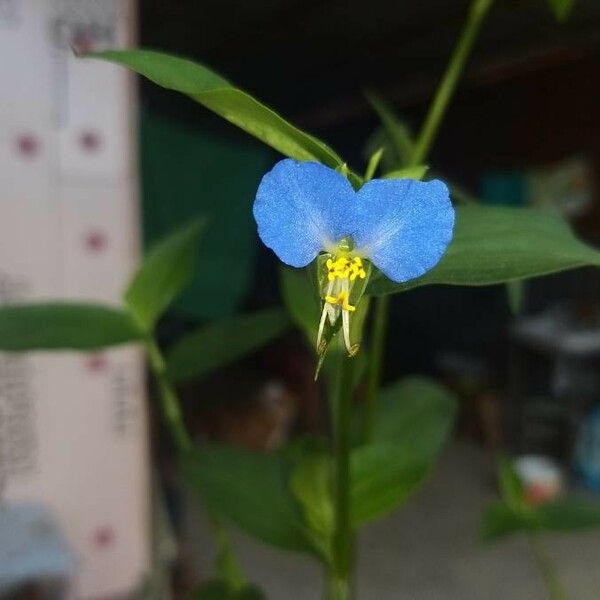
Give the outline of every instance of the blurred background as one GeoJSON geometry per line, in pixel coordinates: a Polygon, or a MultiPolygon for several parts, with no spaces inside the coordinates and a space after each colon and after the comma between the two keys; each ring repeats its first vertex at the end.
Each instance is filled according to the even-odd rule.
{"type": "MultiPolygon", "coordinates": [[[[257,184],[279,155],[186,98],[135,78],[115,66],[76,59],[70,51],[139,45],[193,58],[215,69],[304,129],[325,140],[360,171],[383,137],[380,122],[364,93],[376,93],[416,132],[462,25],[469,4],[460,0],[341,2],[274,0],[245,3],[210,0],[0,0],[0,208],[0,302],[66,297],[116,302],[141,250],[195,214],[209,216],[193,284],[159,326],[160,342],[167,348],[184,333],[213,319],[281,304],[276,258],[259,242],[250,210],[257,184]]],[[[539,576],[519,539],[489,549],[477,545],[477,526],[482,507],[495,493],[492,454],[502,448],[519,458],[520,471],[534,501],[571,487],[593,498],[600,490],[600,278],[596,270],[581,269],[512,286],[476,288],[426,287],[393,296],[383,381],[410,374],[431,375],[455,391],[461,402],[456,432],[429,484],[404,510],[366,531],[362,539],[359,587],[363,598],[546,598],[539,576]]],[[[1,598],[131,598],[144,597],[145,575],[154,556],[156,598],[183,597],[206,574],[212,553],[206,523],[175,478],[171,446],[146,399],[152,395],[137,350],[128,348],[92,354],[0,355],[0,582],[1,598]],[[22,540],[20,561],[8,539],[22,540]],[[147,533],[151,512],[156,532],[147,533]]],[[[593,245],[600,241],[600,6],[596,0],[578,0],[569,20],[558,24],[543,0],[497,0],[429,159],[433,169],[479,202],[560,210],[580,237],[593,245]]],[[[261,449],[276,448],[295,433],[319,433],[327,426],[326,409],[313,378],[315,359],[300,333],[291,330],[256,353],[182,389],[187,417],[194,436],[261,449]]],[[[319,571],[298,557],[279,554],[241,535],[236,537],[247,572],[275,599],[319,598],[319,571]]],[[[600,598],[599,533],[552,539],[550,545],[575,599],[600,598]]]]}

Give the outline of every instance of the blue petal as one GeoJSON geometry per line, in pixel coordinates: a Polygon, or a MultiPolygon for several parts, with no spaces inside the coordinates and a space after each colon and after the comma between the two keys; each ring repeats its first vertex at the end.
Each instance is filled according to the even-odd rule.
{"type": "Polygon", "coordinates": [[[352,235],[359,254],[368,258],[389,278],[397,282],[404,282],[422,275],[436,265],[441,258],[452,238],[454,221],[454,210],[450,201],[448,189],[444,183],[438,180],[423,182],[412,180],[375,179],[367,183],[359,190],[355,212],[352,219],[352,235]]]}
{"type": "Polygon", "coordinates": [[[258,233],[263,242],[276,253],[283,262],[294,267],[303,267],[310,263],[320,251],[331,247],[345,235],[344,229],[345,213],[349,205],[356,200],[354,190],[346,178],[332,169],[318,163],[310,162],[300,162],[290,159],[284,159],[277,163],[272,170],[263,177],[258,189],[253,209],[255,219],[258,225],[258,233]]]}

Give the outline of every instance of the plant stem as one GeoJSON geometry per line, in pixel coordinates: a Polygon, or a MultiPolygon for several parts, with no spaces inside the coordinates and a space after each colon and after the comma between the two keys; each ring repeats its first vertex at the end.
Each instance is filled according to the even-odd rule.
{"type": "Polygon", "coordinates": [[[326,587],[326,600],[347,600],[351,597],[350,588],[350,583],[348,578],[339,579],[334,571],[329,571],[326,587]]]}
{"type": "Polygon", "coordinates": [[[230,589],[235,592],[242,590],[248,584],[247,579],[238,562],[233,549],[231,539],[227,530],[219,516],[214,513],[209,513],[209,521],[212,528],[215,539],[216,549],[216,569],[219,577],[226,581],[230,589]]]}
{"type": "Polygon", "coordinates": [[[377,399],[381,381],[388,315],[389,311],[389,296],[386,295],[376,298],[374,317],[372,328],[372,348],[369,358],[367,377],[367,387],[365,395],[365,411],[363,421],[363,443],[369,443],[372,439],[377,399]]]}
{"type": "Polygon", "coordinates": [[[146,348],[150,366],[158,384],[161,409],[167,425],[169,429],[174,442],[178,450],[183,453],[190,451],[192,447],[191,438],[183,422],[182,414],[179,401],[175,390],[167,375],[165,360],[156,342],[153,338],[149,337],[146,341],[146,348]]]}
{"type": "Polygon", "coordinates": [[[568,596],[564,587],[559,577],[557,570],[553,561],[549,555],[542,539],[538,533],[531,533],[528,537],[532,551],[549,592],[551,600],[568,600],[568,596]]]}
{"type": "Polygon", "coordinates": [[[332,564],[330,568],[327,592],[327,600],[348,600],[351,595],[351,576],[353,564],[353,535],[350,518],[350,445],[352,406],[352,374],[350,361],[341,345],[341,339],[339,347],[335,349],[335,357],[336,379],[331,400],[331,411],[333,418],[333,450],[334,458],[333,493],[335,518],[332,551],[332,564]]]}
{"type": "MultiPolygon", "coordinates": [[[[179,399],[174,387],[167,374],[166,363],[158,345],[153,337],[149,336],[146,340],[145,345],[150,366],[158,385],[161,410],[179,454],[184,455],[191,451],[193,447],[191,437],[184,423],[179,399]]],[[[225,580],[232,591],[240,590],[246,583],[246,579],[238,563],[232,548],[231,540],[228,532],[218,515],[207,509],[207,517],[214,534],[217,548],[216,566],[219,576],[225,580]]]]}
{"type": "Polygon", "coordinates": [[[439,128],[442,119],[445,113],[471,51],[482,23],[494,0],[472,0],[467,20],[451,56],[448,65],[431,104],[418,138],[415,147],[409,166],[421,164],[426,160],[439,128]]]}
{"type": "MultiPolygon", "coordinates": [[[[444,115],[455,90],[484,19],[493,4],[493,0],[473,0],[470,7],[468,17],[430,106],[414,147],[408,166],[416,166],[426,161],[444,115]]],[[[384,354],[385,332],[387,328],[389,308],[389,299],[385,296],[377,298],[375,318],[372,327],[372,344],[368,375],[364,421],[364,440],[368,441],[372,434],[372,428],[379,390],[384,354]]]]}

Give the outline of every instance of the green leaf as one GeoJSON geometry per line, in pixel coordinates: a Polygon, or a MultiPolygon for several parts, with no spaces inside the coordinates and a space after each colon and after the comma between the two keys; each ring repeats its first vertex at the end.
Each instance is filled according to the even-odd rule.
{"type": "Polygon", "coordinates": [[[452,428],[457,408],[457,402],[453,395],[433,381],[419,377],[410,377],[387,388],[381,393],[374,421],[373,443],[356,448],[352,454],[352,484],[351,495],[353,522],[356,526],[384,515],[397,508],[422,486],[433,468],[436,459],[452,428]]]}
{"type": "Polygon", "coordinates": [[[216,579],[207,582],[202,585],[195,591],[193,596],[194,600],[266,600],[266,595],[258,587],[251,585],[246,585],[239,589],[233,589],[228,585],[226,581],[220,579],[216,579]]]}
{"type": "Polygon", "coordinates": [[[405,447],[393,442],[383,442],[358,447],[351,453],[351,482],[350,497],[352,526],[356,528],[364,524],[387,514],[400,506],[421,486],[428,474],[430,467],[430,463],[412,455],[405,447]]]}
{"type": "Polygon", "coordinates": [[[118,308],[88,303],[46,303],[6,306],[0,308],[0,350],[11,351],[25,351],[41,349],[67,349],[90,350],[138,340],[143,336],[129,314],[118,308]]]}
{"type": "Polygon", "coordinates": [[[585,530],[600,526],[600,504],[597,503],[593,504],[574,498],[566,498],[542,504],[536,508],[537,520],[538,528],[546,531],[565,532],[573,532],[585,530]]]}
{"type": "Polygon", "coordinates": [[[317,333],[320,315],[320,308],[316,285],[311,269],[297,269],[289,267],[280,266],[280,290],[284,304],[293,321],[304,333],[310,346],[316,348],[317,333]]]}
{"type": "Polygon", "coordinates": [[[525,493],[523,484],[518,474],[515,469],[511,460],[505,457],[499,457],[497,466],[499,485],[503,500],[510,507],[515,510],[519,510],[524,507],[525,493]]]}
{"type": "Polygon", "coordinates": [[[531,530],[533,526],[533,521],[530,515],[514,511],[505,503],[501,501],[497,501],[488,505],[485,510],[480,527],[479,534],[481,541],[486,542],[491,542],[517,532],[531,530]]]}
{"type": "Polygon", "coordinates": [[[434,461],[451,433],[457,410],[457,402],[455,396],[434,381],[426,378],[418,377],[408,377],[386,388],[381,392],[374,421],[373,438],[376,442],[393,442],[413,456],[425,461],[434,461]]]}
{"type": "Polygon", "coordinates": [[[384,148],[380,148],[374,152],[369,159],[366,171],[365,170],[364,181],[366,182],[370,181],[373,177],[378,167],[384,152],[384,148]]]}
{"type": "Polygon", "coordinates": [[[238,314],[239,307],[246,297],[254,275],[255,258],[258,248],[256,241],[256,226],[250,206],[261,177],[273,164],[273,154],[269,148],[255,144],[241,144],[233,137],[209,133],[202,125],[158,115],[155,111],[145,109],[140,114],[142,198],[144,240],[147,247],[151,247],[181,225],[202,215],[207,224],[197,251],[193,278],[169,308],[170,312],[201,322],[238,314]]]}
{"type": "Polygon", "coordinates": [[[409,128],[396,116],[391,108],[381,97],[374,93],[366,94],[367,99],[378,115],[384,127],[388,139],[397,158],[397,166],[405,165],[410,163],[414,149],[414,142],[409,128]]]}
{"type": "Polygon", "coordinates": [[[495,502],[488,506],[485,512],[480,530],[480,536],[483,541],[492,541],[516,532],[554,532],[567,533],[587,530],[600,526],[600,505],[582,501],[575,498],[566,498],[545,503],[538,506],[525,506],[520,509],[514,509],[505,502],[495,502]]]}
{"type": "Polygon", "coordinates": [[[382,177],[385,179],[410,179],[421,180],[425,175],[428,169],[428,165],[417,165],[412,167],[408,167],[391,171],[387,173],[382,177]]]}
{"type": "Polygon", "coordinates": [[[214,370],[223,367],[260,348],[285,332],[291,324],[284,310],[278,307],[250,314],[219,320],[205,326],[182,337],[169,350],[166,357],[167,368],[170,377],[174,382],[179,382],[203,377],[214,370]]]}
{"type": "Polygon", "coordinates": [[[562,21],[566,20],[569,16],[575,4],[575,0],[548,0],[549,5],[553,11],[555,16],[558,21],[562,21]]]}
{"type": "MultiPolygon", "coordinates": [[[[147,78],[160,86],[186,94],[196,101],[283,154],[301,161],[317,161],[334,168],[341,166],[344,162],[333,150],[320,140],[292,125],[271,109],[240,89],[218,74],[199,63],[186,59],[151,50],[107,50],[83,55],[86,57],[106,60],[126,67],[147,78]]],[[[356,181],[361,179],[355,176],[356,181]]]]}
{"type": "Polygon", "coordinates": [[[260,453],[238,448],[219,446],[206,446],[183,459],[184,474],[192,487],[197,490],[210,509],[239,526],[243,530],[267,543],[289,550],[315,554],[316,550],[311,543],[300,508],[288,487],[291,468],[290,461],[278,453],[260,453]]]}
{"type": "Polygon", "coordinates": [[[197,220],[186,225],[154,246],[145,258],[140,268],[134,276],[124,295],[124,299],[132,314],[141,327],[146,331],[150,331],[160,315],[189,282],[193,275],[194,264],[199,236],[204,223],[197,220]]]}
{"type": "Polygon", "coordinates": [[[332,488],[332,479],[331,460],[329,456],[325,454],[310,453],[302,458],[293,470],[290,482],[290,488],[303,510],[304,516],[309,529],[313,533],[314,543],[318,545],[323,555],[327,557],[331,555],[331,544],[334,528],[334,512],[331,494],[332,488]]]}
{"type": "Polygon", "coordinates": [[[397,284],[378,274],[373,276],[369,292],[375,294],[396,293],[424,285],[439,284],[466,286],[481,286],[540,276],[589,265],[600,265],[600,252],[585,244],[576,238],[565,221],[557,215],[535,209],[473,206],[461,206],[456,209],[456,221],[454,238],[440,263],[425,275],[404,284],[397,284]]]}

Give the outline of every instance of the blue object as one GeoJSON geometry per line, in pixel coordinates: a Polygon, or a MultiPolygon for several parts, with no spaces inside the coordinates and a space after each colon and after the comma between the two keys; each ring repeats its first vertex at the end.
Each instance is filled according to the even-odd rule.
{"type": "Polygon", "coordinates": [[[595,491],[600,492],[600,404],[590,412],[583,425],[577,442],[575,454],[575,465],[579,480],[586,487],[595,491]]]}
{"type": "Polygon", "coordinates": [[[0,594],[14,589],[26,583],[33,582],[43,583],[48,580],[61,581],[66,585],[73,578],[75,571],[75,561],[63,537],[50,513],[43,507],[35,505],[0,506],[0,594]]]}
{"type": "Polygon", "coordinates": [[[314,260],[320,251],[338,254],[340,240],[351,238],[353,245],[351,255],[371,260],[387,277],[396,282],[404,282],[422,275],[438,263],[452,239],[454,220],[454,209],[450,201],[448,189],[441,181],[422,182],[408,179],[371,180],[356,193],[343,175],[321,164],[284,159],[262,178],[253,208],[260,238],[285,263],[294,267],[304,267],[314,260]]]}

